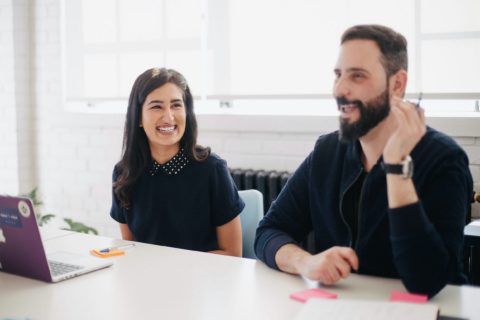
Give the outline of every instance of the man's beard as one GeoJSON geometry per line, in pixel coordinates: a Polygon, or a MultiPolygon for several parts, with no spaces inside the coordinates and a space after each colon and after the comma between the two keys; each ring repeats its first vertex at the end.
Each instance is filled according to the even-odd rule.
{"type": "Polygon", "coordinates": [[[357,121],[350,123],[348,119],[340,118],[340,124],[339,137],[341,141],[347,143],[355,141],[359,138],[367,134],[371,129],[375,127],[389,115],[390,108],[388,88],[385,91],[365,104],[358,100],[350,101],[343,96],[336,99],[338,108],[340,111],[341,105],[350,104],[354,104],[358,109],[360,113],[360,117],[357,121]]]}

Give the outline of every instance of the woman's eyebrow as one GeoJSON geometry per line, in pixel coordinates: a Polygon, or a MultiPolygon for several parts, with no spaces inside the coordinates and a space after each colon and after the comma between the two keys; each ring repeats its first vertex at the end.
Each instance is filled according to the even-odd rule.
{"type": "Polygon", "coordinates": [[[146,104],[148,105],[156,103],[162,104],[164,102],[161,100],[153,100],[149,102],[146,104]]]}

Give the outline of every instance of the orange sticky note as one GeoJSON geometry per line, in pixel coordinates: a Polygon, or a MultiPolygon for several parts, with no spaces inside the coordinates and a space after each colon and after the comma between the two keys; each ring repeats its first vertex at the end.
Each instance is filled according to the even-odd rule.
{"type": "Polygon", "coordinates": [[[401,292],[396,290],[392,290],[391,294],[390,301],[399,301],[406,302],[421,303],[425,303],[429,300],[427,295],[415,294],[405,292],[401,292]]]}
{"type": "Polygon", "coordinates": [[[290,295],[290,298],[301,302],[304,302],[311,298],[316,298],[333,299],[337,298],[337,295],[324,290],[322,290],[318,288],[310,288],[312,289],[308,289],[297,292],[290,295]]]}
{"type": "Polygon", "coordinates": [[[96,249],[93,249],[89,251],[91,254],[96,256],[98,257],[105,258],[109,257],[118,256],[124,255],[125,252],[122,250],[111,250],[107,252],[100,252],[100,251],[96,249]]]}

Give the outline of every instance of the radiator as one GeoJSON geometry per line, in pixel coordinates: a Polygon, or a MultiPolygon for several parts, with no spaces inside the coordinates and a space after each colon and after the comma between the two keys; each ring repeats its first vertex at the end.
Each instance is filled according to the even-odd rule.
{"type": "Polygon", "coordinates": [[[236,185],[238,190],[256,189],[263,194],[264,202],[264,212],[267,212],[271,204],[276,198],[286,183],[291,174],[291,173],[283,171],[269,171],[263,170],[241,169],[235,168],[237,169],[230,169],[231,175],[236,185]]]}

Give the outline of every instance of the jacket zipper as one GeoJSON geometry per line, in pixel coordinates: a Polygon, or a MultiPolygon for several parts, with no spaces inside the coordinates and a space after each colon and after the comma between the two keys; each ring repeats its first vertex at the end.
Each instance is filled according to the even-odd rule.
{"type": "Polygon", "coordinates": [[[362,209],[362,205],[364,192],[364,188],[366,181],[368,177],[368,174],[367,174],[364,179],[362,183],[360,194],[358,209],[357,226],[357,236],[354,250],[357,252],[358,244],[359,244],[360,234],[361,229],[360,228],[361,224],[360,224],[362,209]]]}
{"type": "MultiPolygon", "coordinates": [[[[343,191],[341,196],[339,205],[340,215],[344,224],[345,224],[349,232],[350,237],[349,246],[350,247],[352,247],[352,240],[353,236],[351,228],[346,221],[344,217],[343,210],[343,205],[342,207],[344,197],[346,193],[358,179],[361,175],[363,172],[363,168],[362,168],[355,178],[344,191],[343,191]]],[[[362,196],[363,188],[363,184],[361,194],[362,196]]],[[[357,231],[357,236],[358,234],[358,229],[357,231]]]]}

